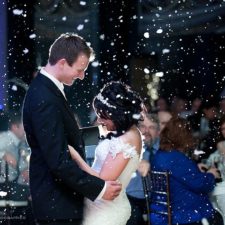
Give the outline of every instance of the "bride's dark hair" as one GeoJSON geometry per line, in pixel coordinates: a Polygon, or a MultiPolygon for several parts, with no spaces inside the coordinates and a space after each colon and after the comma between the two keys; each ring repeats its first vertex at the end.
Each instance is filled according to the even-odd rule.
{"type": "Polygon", "coordinates": [[[137,92],[131,90],[131,87],[119,81],[113,81],[104,85],[104,86],[99,93],[93,100],[93,107],[97,114],[101,118],[108,119],[112,120],[116,128],[117,136],[121,135],[129,129],[132,125],[137,124],[141,120],[143,120],[141,112],[142,112],[144,107],[143,102],[141,98],[137,92]]]}

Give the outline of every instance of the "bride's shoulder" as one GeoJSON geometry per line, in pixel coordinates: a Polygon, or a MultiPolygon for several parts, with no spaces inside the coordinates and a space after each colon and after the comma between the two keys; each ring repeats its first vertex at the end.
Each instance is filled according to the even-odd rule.
{"type": "Polygon", "coordinates": [[[119,137],[123,143],[128,144],[131,146],[134,146],[137,152],[140,154],[142,148],[142,144],[143,144],[141,135],[139,130],[135,127],[134,127],[130,129],[129,130],[119,137]]]}

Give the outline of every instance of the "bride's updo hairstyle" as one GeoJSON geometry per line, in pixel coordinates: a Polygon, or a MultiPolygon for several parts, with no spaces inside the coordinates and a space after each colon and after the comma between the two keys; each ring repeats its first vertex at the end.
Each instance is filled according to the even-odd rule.
{"type": "Polygon", "coordinates": [[[93,107],[95,111],[100,118],[112,120],[116,128],[117,133],[116,137],[120,135],[127,131],[132,125],[137,124],[141,120],[143,120],[142,113],[144,105],[142,100],[138,93],[132,90],[131,91],[131,87],[119,81],[113,81],[104,85],[104,87],[100,91],[98,95],[94,98],[93,103],[93,107]]]}

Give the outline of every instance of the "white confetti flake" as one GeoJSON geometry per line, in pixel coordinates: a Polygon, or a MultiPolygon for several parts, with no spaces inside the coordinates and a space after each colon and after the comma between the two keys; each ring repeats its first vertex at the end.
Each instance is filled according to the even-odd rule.
{"type": "Polygon", "coordinates": [[[23,51],[24,54],[27,54],[29,51],[26,47],[23,51]]]}
{"type": "Polygon", "coordinates": [[[99,62],[97,61],[93,61],[91,65],[94,67],[98,67],[99,66],[99,62]]]}
{"type": "Polygon", "coordinates": [[[149,32],[145,32],[144,35],[145,38],[149,38],[150,37],[149,32]]]}
{"type": "Polygon", "coordinates": [[[157,30],[156,33],[159,34],[163,33],[163,28],[162,30],[161,28],[157,30]]]}
{"type": "Polygon", "coordinates": [[[150,70],[146,68],[144,68],[144,72],[147,74],[151,73],[150,72],[150,70]]]}
{"type": "Polygon", "coordinates": [[[141,114],[133,114],[132,117],[134,119],[139,120],[141,118],[141,114]]]}
{"type": "Polygon", "coordinates": [[[16,85],[13,85],[11,89],[14,91],[17,91],[18,89],[16,85]]]}
{"type": "Polygon", "coordinates": [[[13,12],[14,15],[22,15],[23,11],[23,10],[18,9],[14,9],[13,12]]]}
{"type": "Polygon", "coordinates": [[[0,190],[0,195],[1,197],[5,197],[7,194],[7,192],[1,191],[0,190]]]}
{"type": "Polygon", "coordinates": [[[98,37],[102,40],[106,39],[105,38],[105,35],[103,34],[102,34],[98,37]]]}
{"type": "Polygon", "coordinates": [[[33,34],[29,35],[29,38],[32,39],[36,38],[36,34],[33,34]]]}
{"type": "Polygon", "coordinates": [[[85,6],[86,4],[86,2],[84,1],[80,1],[80,5],[85,6]]]}
{"type": "Polygon", "coordinates": [[[155,73],[156,77],[163,77],[164,75],[164,73],[162,72],[157,72],[155,73]]]}
{"type": "Polygon", "coordinates": [[[65,15],[63,18],[62,16],[62,21],[66,21],[67,19],[67,17],[65,15]]]}
{"type": "Polygon", "coordinates": [[[77,30],[81,30],[85,27],[83,26],[85,25],[81,24],[77,26],[77,30]]]}
{"type": "Polygon", "coordinates": [[[162,52],[164,54],[166,54],[170,52],[170,49],[163,49],[162,52]]]}

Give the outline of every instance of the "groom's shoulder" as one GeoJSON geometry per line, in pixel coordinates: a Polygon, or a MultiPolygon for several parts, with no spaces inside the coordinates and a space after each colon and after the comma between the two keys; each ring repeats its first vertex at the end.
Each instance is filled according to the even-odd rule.
{"type": "Polygon", "coordinates": [[[48,78],[46,78],[40,73],[39,72],[35,78],[34,78],[29,86],[28,93],[30,92],[31,93],[37,94],[39,93],[43,95],[48,89],[47,87],[48,85],[48,78]]]}
{"type": "Polygon", "coordinates": [[[29,88],[26,94],[25,100],[35,102],[45,102],[47,99],[52,98],[51,95],[51,91],[50,93],[46,85],[41,82],[40,78],[37,74],[37,77],[34,78],[29,86],[29,88]]]}
{"type": "Polygon", "coordinates": [[[28,91],[29,92],[33,91],[35,88],[37,86],[41,88],[40,82],[40,78],[39,74],[41,73],[38,73],[32,80],[29,86],[28,91]]]}

